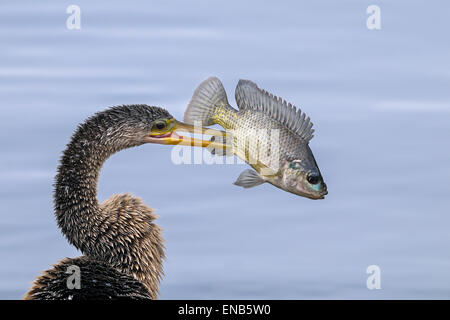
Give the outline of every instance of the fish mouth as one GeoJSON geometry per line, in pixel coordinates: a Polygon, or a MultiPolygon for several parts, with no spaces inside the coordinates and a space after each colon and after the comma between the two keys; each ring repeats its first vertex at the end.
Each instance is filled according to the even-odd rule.
{"type": "Polygon", "coordinates": [[[328,191],[326,190],[322,192],[321,191],[320,197],[317,199],[324,199],[325,197],[328,193],[328,191]]]}
{"type": "Polygon", "coordinates": [[[320,192],[315,199],[324,199],[325,197],[328,193],[328,191],[326,186],[324,183],[324,189],[321,191],[320,192]]]}
{"type": "Polygon", "coordinates": [[[295,193],[307,198],[314,200],[318,200],[326,198],[325,197],[328,193],[326,186],[326,184],[324,188],[322,191],[316,192],[312,192],[303,190],[303,188],[299,187],[296,188],[297,193],[296,191],[295,193]]]}
{"type": "Polygon", "coordinates": [[[306,197],[313,200],[318,200],[323,199],[326,197],[324,196],[328,194],[328,192],[327,191],[323,192],[319,194],[308,194],[304,196],[306,197]]]}
{"type": "Polygon", "coordinates": [[[328,191],[326,186],[324,183],[325,188],[324,186],[324,190],[321,191],[318,198],[316,199],[324,199],[325,197],[328,193],[328,191]]]}
{"type": "Polygon", "coordinates": [[[195,126],[184,123],[173,119],[173,124],[168,132],[164,133],[165,134],[153,135],[151,134],[145,138],[145,142],[150,143],[170,145],[198,146],[202,147],[221,148],[226,148],[226,145],[222,143],[209,140],[198,139],[184,136],[177,134],[178,131],[193,133],[199,133],[207,135],[216,136],[225,136],[226,134],[224,131],[216,130],[209,128],[199,126],[195,126]]]}

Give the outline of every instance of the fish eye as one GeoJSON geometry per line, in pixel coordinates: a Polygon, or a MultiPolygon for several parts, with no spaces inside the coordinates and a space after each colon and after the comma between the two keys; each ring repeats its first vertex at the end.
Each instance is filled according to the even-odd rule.
{"type": "Polygon", "coordinates": [[[320,179],[320,176],[319,175],[314,173],[310,173],[307,177],[307,180],[310,184],[314,185],[318,183],[319,183],[320,179]]]}
{"type": "Polygon", "coordinates": [[[300,169],[301,167],[301,163],[298,161],[292,161],[289,166],[292,169],[300,169]]]}

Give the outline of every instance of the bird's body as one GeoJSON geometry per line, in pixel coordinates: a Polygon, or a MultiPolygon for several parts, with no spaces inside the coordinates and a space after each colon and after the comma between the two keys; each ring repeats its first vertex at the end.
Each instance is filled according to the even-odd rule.
{"type": "Polygon", "coordinates": [[[27,300],[120,300],[124,299],[141,300],[151,299],[152,298],[147,289],[144,285],[133,277],[114,268],[113,268],[103,261],[90,258],[86,256],[74,258],[66,258],[62,260],[51,269],[44,271],[42,275],[37,278],[32,289],[23,297],[27,300]],[[68,288],[67,281],[70,280],[71,268],[76,265],[80,271],[80,283],[79,290],[75,287],[71,289],[68,288]]]}
{"type": "Polygon", "coordinates": [[[175,130],[182,127],[188,131],[191,127],[178,123],[165,109],[144,105],[114,107],[96,114],[80,125],[73,135],[62,156],[55,181],[54,198],[54,208],[58,225],[68,241],[83,253],[82,257],[71,259],[66,258],[49,270],[43,272],[26,295],[25,299],[49,299],[88,298],[107,299],[130,298],[157,298],[159,282],[163,273],[162,262],[165,256],[161,228],[153,222],[157,217],[149,206],[145,205],[142,200],[129,194],[114,195],[99,205],[97,198],[97,185],[99,174],[103,164],[111,155],[124,149],[148,143],[174,144],[176,142],[191,145],[190,140],[176,135],[175,130]],[[68,288],[65,283],[70,274],[66,274],[66,267],[71,264],[80,267],[81,289],[68,288]]]}

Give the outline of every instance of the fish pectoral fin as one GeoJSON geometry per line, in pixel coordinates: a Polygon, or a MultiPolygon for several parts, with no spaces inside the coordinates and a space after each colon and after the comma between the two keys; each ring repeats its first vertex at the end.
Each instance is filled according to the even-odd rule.
{"type": "Polygon", "coordinates": [[[249,188],[254,187],[261,184],[265,182],[265,181],[256,171],[249,169],[247,169],[241,173],[238,178],[234,183],[235,185],[240,186],[244,188],[249,188]]]}

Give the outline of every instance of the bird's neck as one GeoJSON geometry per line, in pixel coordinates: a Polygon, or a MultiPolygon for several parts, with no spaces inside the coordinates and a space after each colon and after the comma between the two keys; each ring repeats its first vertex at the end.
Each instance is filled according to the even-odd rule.
{"type": "Polygon", "coordinates": [[[164,257],[163,242],[160,229],[154,222],[157,216],[142,201],[127,194],[113,196],[100,205],[97,200],[97,187],[99,174],[103,164],[113,153],[134,145],[119,145],[110,133],[119,131],[114,129],[114,123],[101,124],[93,123],[86,123],[80,126],[73,136],[62,156],[55,183],[54,198],[55,212],[58,224],[68,241],[87,256],[104,261],[121,271],[134,276],[146,286],[153,298],[156,298],[160,278],[162,274],[162,261],[164,257]]]}

